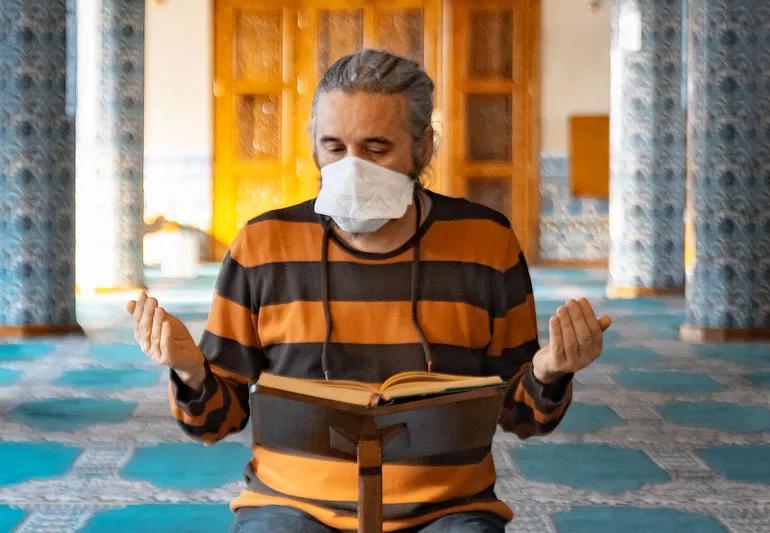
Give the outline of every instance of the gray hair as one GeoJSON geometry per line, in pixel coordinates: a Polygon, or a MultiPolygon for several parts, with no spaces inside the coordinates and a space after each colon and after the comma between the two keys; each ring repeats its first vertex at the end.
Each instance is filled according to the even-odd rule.
{"type": "Polygon", "coordinates": [[[365,49],[356,53],[342,57],[329,67],[319,82],[312,102],[311,119],[311,129],[314,140],[316,132],[316,109],[320,94],[337,90],[350,93],[359,91],[383,94],[404,94],[407,102],[407,125],[412,141],[412,154],[415,171],[413,178],[417,180],[424,169],[421,164],[420,155],[420,142],[431,124],[433,108],[433,96],[434,84],[425,71],[414,61],[381,50],[365,49]]]}

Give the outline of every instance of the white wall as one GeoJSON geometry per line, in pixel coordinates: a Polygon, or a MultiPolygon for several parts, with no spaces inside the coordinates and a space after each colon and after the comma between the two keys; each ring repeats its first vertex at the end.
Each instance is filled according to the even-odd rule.
{"type": "Polygon", "coordinates": [[[542,0],[541,33],[541,129],[542,133],[541,146],[542,152],[564,154],[568,151],[567,122],[569,114],[609,114],[610,60],[610,16],[612,0],[600,0],[600,11],[593,13],[588,11],[585,0],[542,0]]]}
{"type": "Polygon", "coordinates": [[[211,171],[213,148],[212,78],[213,74],[213,0],[154,0],[146,3],[145,53],[145,219],[148,220],[161,213],[170,219],[206,230],[211,228],[211,171]]]}

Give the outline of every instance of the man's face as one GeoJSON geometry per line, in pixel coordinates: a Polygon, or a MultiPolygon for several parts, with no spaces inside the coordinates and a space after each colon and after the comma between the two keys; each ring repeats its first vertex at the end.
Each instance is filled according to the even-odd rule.
{"type": "Polygon", "coordinates": [[[348,156],[353,156],[370,161],[394,171],[409,175],[414,171],[412,155],[412,140],[407,127],[406,100],[403,95],[376,94],[364,92],[347,93],[340,91],[321,93],[317,102],[316,114],[315,151],[316,162],[320,168],[348,156]]]}

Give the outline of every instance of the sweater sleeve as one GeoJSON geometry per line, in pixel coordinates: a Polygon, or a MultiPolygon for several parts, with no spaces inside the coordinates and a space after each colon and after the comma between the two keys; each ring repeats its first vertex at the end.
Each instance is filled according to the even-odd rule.
{"type": "Polygon", "coordinates": [[[555,383],[543,384],[534,376],[532,362],[534,356],[540,348],[532,284],[526,261],[513,230],[510,229],[506,252],[508,256],[506,269],[496,292],[492,322],[492,338],[487,351],[488,374],[497,374],[509,383],[499,422],[500,426],[506,431],[513,432],[523,439],[536,435],[543,435],[552,432],[563,417],[572,397],[572,374],[567,374],[555,383]]]}
{"type": "Polygon", "coordinates": [[[172,368],[167,392],[172,413],[185,433],[208,445],[244,428],[249,420],[249,384],[257,380],[262,369],[267,367],[267,360],[261,348],[255,327],[258,311],[249,279],[249,271],[237,260],[246,245],[243,230],[238,236],[224,258],[217,280],[212,304],[206,326],[201,338],[199,345],[205,357],[205,377],[200,390],[194,390],[184,384],[172,368]]]}

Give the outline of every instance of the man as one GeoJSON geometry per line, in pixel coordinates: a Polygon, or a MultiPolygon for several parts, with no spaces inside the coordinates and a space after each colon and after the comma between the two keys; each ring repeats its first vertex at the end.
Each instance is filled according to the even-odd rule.
{"type": "MultiPolygon", "coordinates": [[[[596,318],[587,300],[566,302],[549,321],[550,343],[539,348],[531,282],[523,254],[507,219],[489,208],[422,189],[419,179],[433,155],[432,102],[433,83],[417,64],[381,51],[365,50],[337,61],[319,82],[313,105],[312,127],[315,159],[321,173],[321,189],[316,199],[259,216],[243,227],[224,259],[206,329],[198,348],[181,322],[144,294],[127,306],[133,314],[136,338],[146,354],[171,368],[169,398],[172,411],[186,433],[209,444],[245,427],[249,416],[248,383],[256,381],[262,370],[290,376],[380,382],[396,372],[418,368],[458,374],[500,375],[510,383],[499,425],[523,438],[553,431],[571,400],[573,374],[598,358],[609,317],[596,318]]],[[[260,532],[356,530],[356,463],[289,453],[254,445],[252,461],[246,466],[247,489],[230,504],[236,512],[234,531],[260,532]]],[[[384,531],[501,532],[513,513],[494,494],[495,470],[490,452],[478,463],[449,458],[426,464],[386,464],[383,468],[384,531]]]]}

